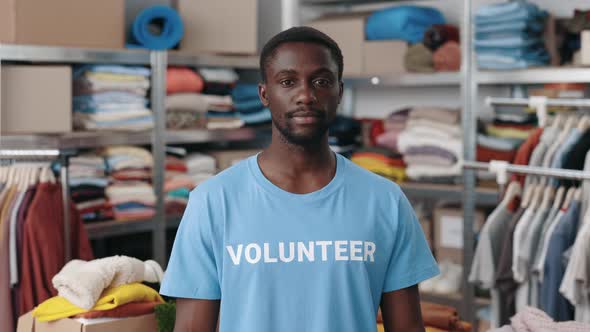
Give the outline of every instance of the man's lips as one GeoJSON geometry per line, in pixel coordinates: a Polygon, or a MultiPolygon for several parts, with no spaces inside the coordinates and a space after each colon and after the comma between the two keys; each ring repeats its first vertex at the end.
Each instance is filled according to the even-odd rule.
{"type": "Polygon", "coordinates": [[[298,110],[300,111],[296,111],[291,114],[289,114],[289,118],[292,118],[295,123],[298,124],[314,124],[318,122],[322,119],[324,118],[324,113],[320,111],[312,110],[298,110]]]}

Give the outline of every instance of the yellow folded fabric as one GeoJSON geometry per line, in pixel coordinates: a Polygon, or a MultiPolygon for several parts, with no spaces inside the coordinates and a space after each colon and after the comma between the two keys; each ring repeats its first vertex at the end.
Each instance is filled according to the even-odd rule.
{"type": "Polygon", "coordinates": [[[385,332],[384,325],[382,324],[377,324],[377,331],[380,332],[385,332]]]}
{"type": "Polygon", "coordinates": [[[491,135],[504,138],[527,139],[534,129],[530,130],[521,130],[510,128],[501,128],[491,125],[487,125],[487,133],[491,135]]]}
{"type": "Polygon", "coordinates": [[[359,166],[367,170],[397,181],[403,181],[406,177],[405,168],[397,167],[393,167],[381,162],[377,161],[358,160],[353,158],[352,161],[359,166]]]}
{"type": "Polygon", "coordinates": [[[91,72],[85,74],[86,77],[90,79],[99,80],[119,82],[136,82],[147,81],[146,77],[139,75],[120,74],[104,73],[89,73],[91,72]]]}
{"type": "Polygon", "coordinates": [[[133,283],[112,288],[105,290],[95,305],[91,310],[87,310],[77,307],[61,296],[56,296],[45,301],[34,309],[32,315],[39,321],[43,322],[52,321],[91,311],[98,311],[109,310],[131,302],[147,302],[154,301],[163,303],[164,301],[158,293],[153,289],[140,283],[133,283]]]}

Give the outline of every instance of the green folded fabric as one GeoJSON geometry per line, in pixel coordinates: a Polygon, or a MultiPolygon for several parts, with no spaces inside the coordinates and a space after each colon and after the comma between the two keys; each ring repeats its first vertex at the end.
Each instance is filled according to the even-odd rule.
{"type": "Polygon", "coordinates": [[[415,72],[430,73],[435,71],[433,60],[433,55],[431,51],[425,46],[421,43],[412,45],[408,49],[405,58],[405,66],[407,70],[411,72],[415,72]]]}

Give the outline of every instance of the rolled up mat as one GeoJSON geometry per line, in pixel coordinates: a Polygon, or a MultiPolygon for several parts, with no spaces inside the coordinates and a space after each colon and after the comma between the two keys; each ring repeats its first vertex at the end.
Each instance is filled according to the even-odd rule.
{"type": "Polygon", "coordinates": [[[405,56],[405,66],[408,71],[413,72],[422,72],[426,73],[435,71],[432,56],[432,52],[421,43],[419,43],[409,47],[405,56]]]}
{"type": "Polygon", "coordinates": [[[433,59],[434,67],[436,71],[459,71],[461,64],[461,52],[460,47],[458,43],[454,41],[449,41],[436,50],[433,54],[433,59]]]}
{"type": "Polygon", "coordinates": [[[133,43],[127,44],[127,48],[145,48],[153,50],[161,50],[170,49],[176,46],[182,39],[184,32],[184,26],[180,16],[175,9],[168,6],[156,5],[148,8],[140,12],[135,19],[132,26],[132,33],[133,43]],[[150,31],[150,24],[161,23],[161,34],[155,34],[150,31]]]}

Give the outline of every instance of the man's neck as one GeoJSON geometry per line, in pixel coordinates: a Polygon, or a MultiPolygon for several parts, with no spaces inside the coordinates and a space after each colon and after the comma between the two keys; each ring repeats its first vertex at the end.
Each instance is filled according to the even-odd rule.
{"type": "Polygon", "coordinates": [[[273,136],[272,142],[262,154],[262,158],[263,162],[280,167],[286,174],[292,174],[313,173],[316,171],[321,171],[325,172],[327,167],[335,165],[334,154],[329,147],[327,135],[319,142],[311,146],[299,145],[287,142],[285,138],[273,136]]]}

